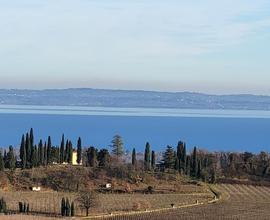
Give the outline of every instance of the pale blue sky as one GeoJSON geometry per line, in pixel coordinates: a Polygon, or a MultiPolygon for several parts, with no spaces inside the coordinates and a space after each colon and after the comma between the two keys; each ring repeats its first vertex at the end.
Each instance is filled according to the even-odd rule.
{"type": "Polygon", "coordinates": [[[6,0],[0,0],[0,88],[51,88],[84,87],[181,91],[185,90],[212,93],[245,93],[270,94],[270,0],[192,0],[188,1],[176,0],[6,0]]]}

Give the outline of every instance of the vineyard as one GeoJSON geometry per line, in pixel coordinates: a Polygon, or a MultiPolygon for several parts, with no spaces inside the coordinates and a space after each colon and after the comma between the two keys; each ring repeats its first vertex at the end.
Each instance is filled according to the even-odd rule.
{"type": "Polygon", "coordinates": [[[218,202],[216,203],[197,206],[180,209],[171,210],[167,212],[159,212],[126,216],[120,216],[103,218],[103,219],[114,220],[171,220],[186,219],[190,220],[201,219],[208,219],[212,220],[221,219],[241,219],[245,220],[264,219],[270,219],[270,188],[265,187],[261,187],[240,185],[229,185],[223,184],[215,187],[222,193],[223,198],[218,202]]]}
{"type": "MultiPolygon", "coordinates": [[[[213,194],[209,192],[202,192],[183,194],[121,194],[117,195],[113,194],[100,194],[99,205],[93,212],[100,216],[95,218],[93,216],[88,219],[125,220],[171,220],[186,219],[190,220],[201,219],[245,219],[249,220],[258,219],[270,219],[270,188],[261,186],[260,187],[244,185],[221,184],[212,187],[221,193],[221,199],[213,203],[207,203],[213,199],[213,194]],[[171,203],[175,204],[175,208],[170,208],[171,203]],[[112,215],[101,216],[104,214],[112,213],[112,215]],[[159,211],[157,210],[165,208],[165,210],[159,211]],[[128,213],[132,210],[132,214],[128,213]],[[149,211],[156,210],[153,212],[149,211]]],[[[71,199],[75,199],[75,194],[60,193],[46,192],[48,193],[17,192],[17,194],[11,193],[1,193],[7,198],[9,203],[16,210],[18,198],[23,198],[27,201],[31,202],[33,209],[47,211],[47,212],[56,211],[60,208],[59,199],[63,196],[67,196],[71,199]]],[[[40,216],[35,217],[14,215],[4,219],[17,220],[23,220],[27,219],[32,220],[46,220],[47,218],[40,216]]],[[[76,207],[78,213],[80,213],[79,207],[76,207]]],[[[49,219],[57,219],[52,217],[49,219]]]]}
{"type": "MultiPolygon", "coordinates": [[[[196,201],[201,202],[206,202],[212,199],[213,197],[212,193],[203,186],[186,185],[185,188],[185,193],[147,194],[136,193],[132,194],[99,194],[98,196],[97,207],[91,210],[91,214],[104,214],[134,211],[149,210],[164,208],[170,208],[172,203],[176,206],[181,206],[195,203],[196,201]]],[[[26,202],[30,207],[31,214],[39,214],[43,215],[56,216],[60,214],[60,210],[61,200],[63,197],[67,198],[71,201],[75,201],[75,211],[76,215],[81,216],[85,215],[84,210],[81,210],[76,201],[77,194],[73,193],[65,193],[49,191],[47,192],[25,192],[27,191],[3,192],[0,191],[0,197],[4,197],[7,202],[9,210],[13,212],[18,212],[18,202],[26,202]]]]}

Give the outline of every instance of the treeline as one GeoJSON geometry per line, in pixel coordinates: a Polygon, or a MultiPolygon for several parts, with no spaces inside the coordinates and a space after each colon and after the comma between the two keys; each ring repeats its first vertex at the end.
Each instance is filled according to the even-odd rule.
{"type": "Polygon", "coordinates": [[[230,177],[253,176],[270,178],[270,158],[267,152],[262,152],[257,155],[249,152],[241,153],[213,153],[201,150],[196,147],[190,152],[188,152],[185,142],[179,141],[176,147],[171,146],[167,146],[162,156],[162,159],[158,158],[156,152],[151,149],[150,143],[146,143],[143,158],[137,158],[138,155],[134,147],[131,153],[131,158],[127,160],[130,156],[125,154],[123,139],[118,135],[114,136],[110,146],[112,151],[104,148],[99,149],[92,146],[87,148],[83,148],[81,138],[78,138],[75,149],[70,140],[66,139],[63,134],[59,146],[53,146],[50,135],[46,141],[40,140],[36,146],[34,140],[34,133],[32,128],[28,133],[22,135],[21,143],[19,153],[16,154],[12,146],[9,147],[8,151],[0,152],[0,171],[7,169],[14,170],[15,168],[30,169],[34,167],[45,166],[55,164],[74,164],[73,152],[77,152],[76,163],[88,167],[98,167],[102,168],[118,166],[130,166],[135,170],[146,172],[177,172],[183,175],[209,182],[215,182],[217,177],[230,177]]]}

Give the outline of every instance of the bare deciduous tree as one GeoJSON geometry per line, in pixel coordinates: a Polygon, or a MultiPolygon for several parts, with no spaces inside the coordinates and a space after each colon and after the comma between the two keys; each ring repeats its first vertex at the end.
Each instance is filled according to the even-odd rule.
{"type": "Polygon", "coordinates": [[[79,205],[81,208],[86,210],[86,216],[90,215],[89,214],[90,207],[91,208],[92,208],[96,206],[98,202],[97,198],[97,194],[93,191],[82,191],[84,192],[80,192],[78,197],[77,200],[79,204],[79,205]]]}

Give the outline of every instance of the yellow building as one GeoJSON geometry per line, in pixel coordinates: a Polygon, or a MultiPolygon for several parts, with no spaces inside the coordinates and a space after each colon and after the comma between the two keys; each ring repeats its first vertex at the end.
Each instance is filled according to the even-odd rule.
{"type": "Polygon", "coordinates": [[[77,151],[73,151],[72,156],[72,165],[78,165],[82,165],[82,161],[81,160],[80,164],[77,163],[77,151]]]}

